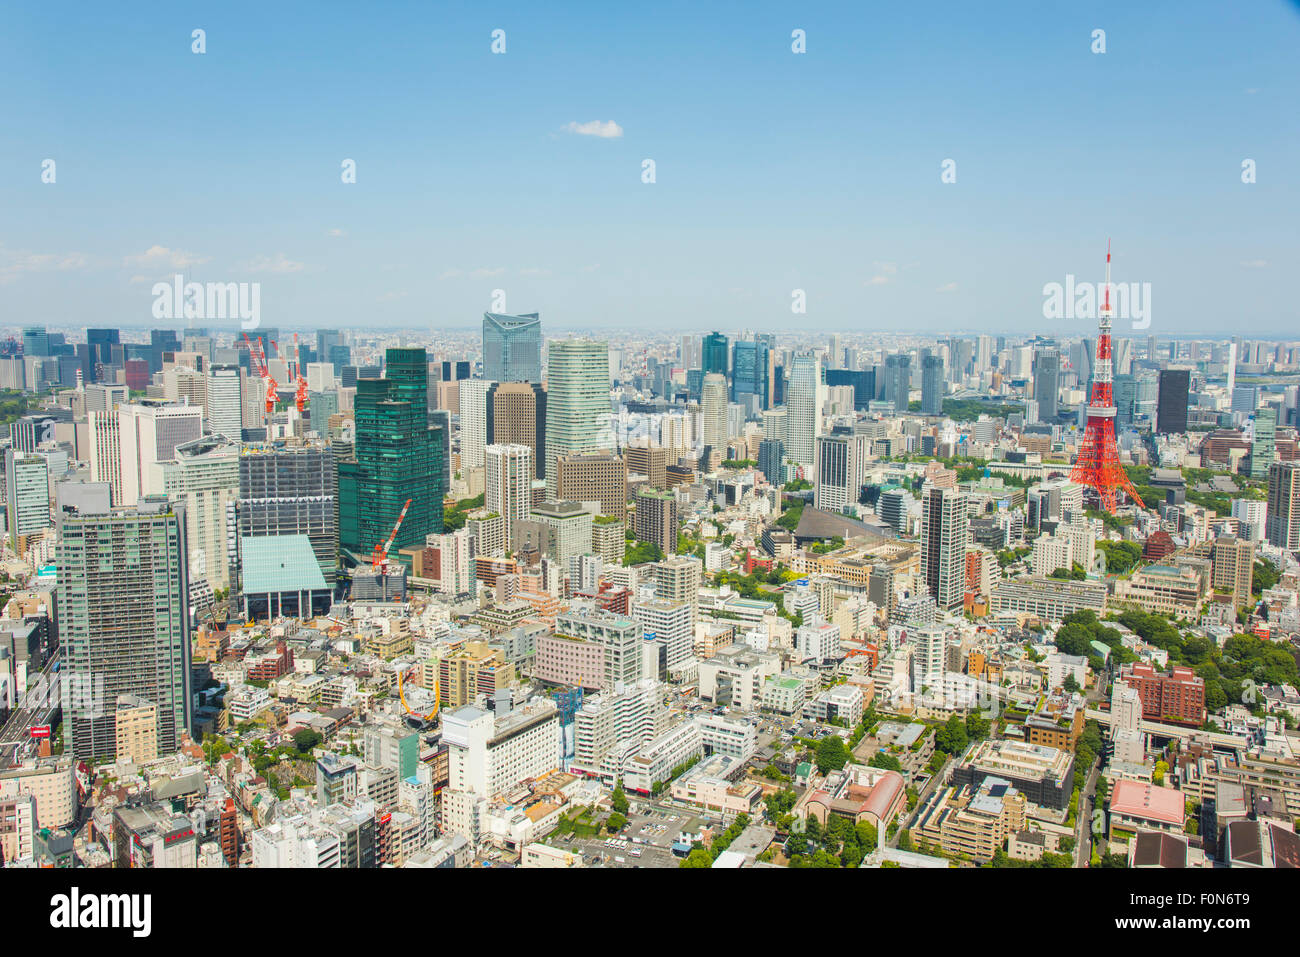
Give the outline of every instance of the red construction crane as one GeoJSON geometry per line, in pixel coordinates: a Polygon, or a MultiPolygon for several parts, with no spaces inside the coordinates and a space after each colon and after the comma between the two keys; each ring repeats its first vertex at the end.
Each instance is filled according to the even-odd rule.
{"type": "Polygon", "coordinates": [[[308,402],[308,386],[307,381],[303,375],[300,357],[298,333],[294,332],[294,371],[292,375],[296,375],[296,382],[295,401],[300,416],[304,415],[308,402]]]}
{"type": "Polygon", "coordinates": [[[269,420],[274,413],[278,384],[270,373],[260,337],[256,340],[250,340],[246,332],[242,335],[249,348],[251,359],[256,363],[257,371],[265,386],[266,413],[269,420]]]}
{"type": "Polygon", "coordinates": [[[387,557],[391,546],[398,532],[413,499],[407,499],[388,538],[381,544],[375,546],[372,558],[372,567],[375,572],[380,573],[387,564],[387,557]]]}

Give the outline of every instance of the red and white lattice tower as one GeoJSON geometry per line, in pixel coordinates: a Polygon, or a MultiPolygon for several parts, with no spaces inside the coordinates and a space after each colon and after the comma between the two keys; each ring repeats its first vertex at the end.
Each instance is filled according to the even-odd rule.
{"type": "Polygon", "coordinates": [[[1088,408],[1085,436],[1070,479],[1094,490],[1103,509],[1113,514],[1116,509],[1118,491],[1123,490],[1138,506],[1145,507],[1119,461],[1114,422],[1116,413],[1113,398],[1110,285],[1111,252],[1108,241],[1104,298],[1100,314],[1093,384],[1088,408]]]}

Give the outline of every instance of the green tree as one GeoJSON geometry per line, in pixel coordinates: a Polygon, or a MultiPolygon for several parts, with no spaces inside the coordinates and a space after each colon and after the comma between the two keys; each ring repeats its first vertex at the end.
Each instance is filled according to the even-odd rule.
{"type": "Polygon", "coordinates": [[[684,868],[711,868],[713,863],[713,859],[709,852],[700,847],[691,851],[689,855],[680,863],[679,867],[684,868]]]}
{"type": "Polygon", "coordinates": [[[620,780],[616,784],[611,797],[611,808],[616,812],[626,815],[630,806],[620,780]]]}
{"type": "Polygon", "coordinates": [[[826,774],[833,770],[839,770],[850,760],[851,754],[844,742],[837,734],[831,734],[821,740],[818,744],[816,750],[815,763],[820,773],[826,774]]]}
{"type": "Polygon", "coordinates": [[[323,739],[321,735],[312,729],[302,728],[295,732],[292,737],[294,746],[300,754],[307,754],[315,747],[322,743],[323,739]]]}
{"type": "Polygon", "coordinates": [[[935,745],[937,749],[953,756],[960,754],[969,744],[965,723],[954,713],[935,733],[935,745]]]}
{"type": "Polygon", "coordinates": [[[628,820],[626,816],[618,811],[613,811],[606,820],[606,827],[612,833],[619,831],[627,826],[628,820]]]}

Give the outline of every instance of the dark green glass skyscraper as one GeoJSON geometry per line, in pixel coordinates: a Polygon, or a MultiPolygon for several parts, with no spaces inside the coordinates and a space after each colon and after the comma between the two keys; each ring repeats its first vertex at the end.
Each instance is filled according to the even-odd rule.
{"type": "Polygon", "coordinates": [[[704,336],[702,344],[702,365],[704,374],[716,373],[724,376],[728,375],[728,337],[716,331],[704,336]]]}
{"type": "Polygon", "coordinates": [[[387,538],[407,499],[412,503],[390,550],[390,558],[397,561],[399,549],[423,545],[427,534],[443,530],[443,481],[442,444],[439,429],[428,424],[427,381],[427,357],[424,349],[388,348],[386,355],[386,378],[357,380],[354,408],[356,440],[354,459],[339,464],[339,531],[341,548],[364,557],[387,538]]]}

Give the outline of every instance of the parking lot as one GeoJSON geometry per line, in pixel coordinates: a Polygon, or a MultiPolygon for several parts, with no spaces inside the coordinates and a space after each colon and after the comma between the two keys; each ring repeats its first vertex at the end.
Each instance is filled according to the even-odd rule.
{"type": "Polygon", "coordinates": [[[615,837],[572,838],[563,840],[560,846],[582,853],[588,866],[629,867],[677,867],[680,860],[672,854],[671,847],[685,831],[689,834],[698,832],[702,818],[678,808],[663,808],[655,805],[639,804],[628,816],[629,824],[615,837]]]}

